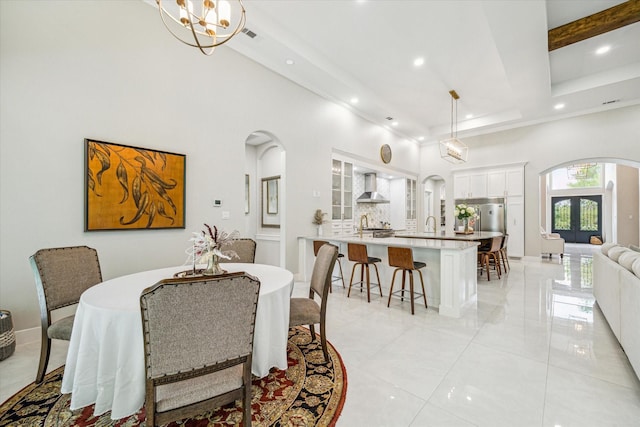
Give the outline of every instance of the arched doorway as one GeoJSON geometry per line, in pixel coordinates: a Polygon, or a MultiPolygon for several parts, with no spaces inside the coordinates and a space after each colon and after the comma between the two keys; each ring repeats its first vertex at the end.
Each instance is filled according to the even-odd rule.
{"type": "Polygon", "coordinates": [[[256,262],[284,267],[286,259],[286,184],[286,153],[283,145],[275,135],[267,131],[259,130],[250,134],[245,141],[245,208],[246,228],[249,235],[254,235],[257,242],[256,262]]]}
{"type": "Polygon", "coordinates": [[[637,215],[640,211],[639,194],[639,171],[640,163],[624,159],[602,158],[588,158],[565,162],[546,169],[540,173],[540,226],[544,231],[560,234],[567,243],[590,243],[592,236],[598,236],[603,241],[625,244],[637,244],[640,236],[640,222],[637,215]]]}
{"type": "Polygon", "coordinates": [[[430,175],[422,181],[423,187],[423,220],[421,222],[423,231],[428,232],[434,232],[444,230],[446,225],[446,184],[444,179],[438,175],[430,175]]]}

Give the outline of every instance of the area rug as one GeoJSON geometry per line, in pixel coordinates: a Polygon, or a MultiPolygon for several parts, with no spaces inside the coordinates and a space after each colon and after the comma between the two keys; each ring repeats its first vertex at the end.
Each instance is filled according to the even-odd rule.
{"type": "MultiPolygon", "coordinates": [[[[328,345],[330,360],[325,362],[319,340],[311,341],[309,329],[298,327],[290,330],[287,349],[288,357],[288,367],[286,371],[274,369],[264,378],[254,380],[252,386],[252,426],[334,426],[343,407],[347,386],[346,370],[338,353],[332,345],[328,345]]],[[[60,395],[60,388],[64,366],[48,374],[40,385],[30,384],[0,406],[0,426],[40,426],[44,427],[63,426],[118,426],[124,427],[145,425],[145,412],[143,407],[137,414],[118,420],[111,420],[109,412],[97,417],[93,416],[93,405],[74,411],[69,410],[70,395],[60,395]]],[[[242,413],[239,401],[196,417],[167,425],[172,427],[177,426],[196,427],[241,425],[242,413]]]]}

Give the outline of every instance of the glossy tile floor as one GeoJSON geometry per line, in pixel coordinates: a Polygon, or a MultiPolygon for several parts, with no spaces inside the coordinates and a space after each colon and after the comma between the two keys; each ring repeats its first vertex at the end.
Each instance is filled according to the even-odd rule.
{"type": "MultiPolygon", "coordinates": [[[[591,251],[600,249],[586,245],[568,245],[568,253],[562,262],[557,257],[530,262],[511,261],[511,271],[500,280],[480,278],[478,284],[478,306],[460,319],[441,318],[435,310],[417,306],[415,315],[411,317],[408,304],[393,299],[389,309],[384,298],[373,297],[370,304],[358,292],[348,298],[342,288],[335,287],[328,306],[328,338],[341,354],[347,368],[348,394],[338,426],[542,426],[558,427],[579,426],[640,426],[640,384],[593,298],[591,279],[591,251]]],[[[38,358],[39,343],[19,345],[13,356],[0,363],[0,402],[33,380],[38,358]]],[[[53,367],[63,363],[67,344],[57,341],[52,354],[53,367]]],[[[297,283],[294,295],[306,295],[308,285],[297,283]]]]}

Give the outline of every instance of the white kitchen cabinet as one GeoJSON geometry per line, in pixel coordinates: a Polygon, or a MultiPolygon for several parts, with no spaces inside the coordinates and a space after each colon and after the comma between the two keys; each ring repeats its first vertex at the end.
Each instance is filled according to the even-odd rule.
{"type": "Polygon", "coordinates": [[[487,191],[488,197],[499,197],[522,196],[524,195],[524,178],[523,167],[516,168],[492,170],[487,172],[487,191]]]}
{"type": "Polygon", "coordinates": [[[506,171],[506,183],[505,187],[506,191],[505,196],[524,196],[524,166],[516,169],[510,169],[506,171]]]}
{"type": "Polygon", "coordinates": [[[391,227],[398,230],[417,231],[417,211],[416,209],[417,203],[416,199],[417,195],[417,183],[416,179],[405,178],[401,179],[395,179],[390,182],[390,219],[391,227]]]}
{"type": "Polygon", "coordinates": [[[332,159],[332,229],[334,234],[348,234],[353,232],[353,171],[353,164],[348,162],[337,159],[332,159]]]}
{"type": "Polygon", "coordinates": [[[506,209],[506,232],[509,236],[507,247],[507,252],[509,257],[524,257],[524,196],[516,196],[507,198],[506,209]]]}
{"type": "Polygon", "coordinates": [[[487,172],[475,172],[473,173],[456,173],[454,176],[454,191],[455,199],[480,198],[487,197],[487,172]]]}

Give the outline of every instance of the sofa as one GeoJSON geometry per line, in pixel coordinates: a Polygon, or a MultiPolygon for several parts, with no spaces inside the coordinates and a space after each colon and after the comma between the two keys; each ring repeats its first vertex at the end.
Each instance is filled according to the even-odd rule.
{"type": "Polygon", "coordinates": [[[595,298],[610,327],[626,354],[636,374],[640,379],[640,252],[619,245],[607,243],[603,245],[600,252],[593,253],[593,290],[595,298]]]}

